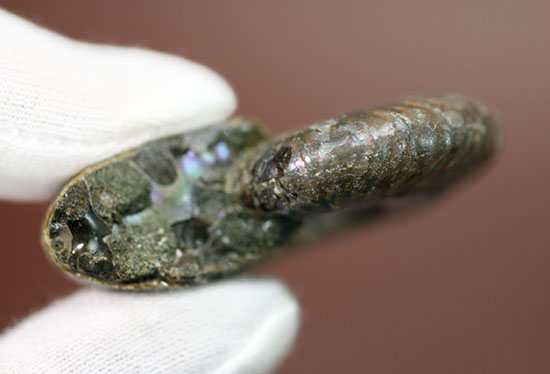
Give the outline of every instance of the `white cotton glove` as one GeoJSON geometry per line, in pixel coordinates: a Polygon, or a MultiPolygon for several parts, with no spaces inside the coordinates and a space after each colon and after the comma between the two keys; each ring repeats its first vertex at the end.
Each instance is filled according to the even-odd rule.
{"type": "Polygon", "coordinates": [[[273,280],[233,280],[211,285],[177,291],[152,293],[127,293],[88,289],[76,293],[31,316],[0,338],[0,373],[52,373],[59,374],[70,373],[87,374],[108,373],[127,374],[149,373],[162,374],[185,373],[246,373],[257,374],[270,372],[290,347],[298,326],[298,308],[296,302],[285,287],[273,280]]]}
{"type": "Polygon", "coordinates": [[[226,118],[233,112],[236,104],[234,94],[225,80],[204,66],[177,57],[138,48],[124,48],[77,42],[41,28],[0,10],[0,181],[0,197],[27,200],[43,199],[50,196],[65,180],[83,167],[119,152],[150,140],[176,133],[226,118]]]}
{"type": "MultiPolygon", "coordinates": [[[[235,108],[235,98],[231,89],[223,79],[207,68],[183,59],[142,49],[92,45],[73,41],[43,29],[0,10],[0,199],[35,200],[47,198],[66,180],[83,167],[120,151],[158,137],[181,132],[220,120],[230,115],[235,108]]],[[[126,293],[87,288],[56,302],[0,335],[0,373],[167,373],[270,373],[292,345],[299,325],[299,306],[291,293],[279,281],[248,278],[221,282],[205,286],[158,293],[126,293]]]]}

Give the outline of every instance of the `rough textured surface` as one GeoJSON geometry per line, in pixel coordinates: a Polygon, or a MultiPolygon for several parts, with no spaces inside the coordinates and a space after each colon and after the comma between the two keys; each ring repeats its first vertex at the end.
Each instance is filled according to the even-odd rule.
{"type": "Polygon", "coordinates": [[[495,150],[498,139],[496,125],[488,109],[483,105],[458,95],[448,95],[437,98],[417,98],[378,108],[343,115],[290,135],[280,137],[259,154],[255,150],[249,153],[233,175],[238,176],[230,182],[233,190],[240,195],[248,206],[267,212],[315,213],[337,209],[354,202],[371,202],[383,197],[400,196],[406,194],[430,194],[440,192],[455,179],[459,178],[487,160],[495,150]]]}
{"type": "Polygon", "coordinates": [[[142,289],[199,283],[231,274],[265,257],[285,244],[352,223],[379,212],[371,203],[384,204],[386,197],[437,194],[452,182],[485,162],[494,151],[498,138],[494,122],[486,107],[456,94],[443,97],[411,99],[398,104],[345,115],[308,128],[300,132],[271,141],[250,121],[238,119],[158,141],[112,158],[85,170],[66,186],[51,207],[45,223],[44,242],[49,256],[63,271],[75,277],[119,288],[142,289]],[[337,214],[327,215],[321,213],[338,210],[337,214]]]}
{"type": "Polygon", "coordinates": [[[259,217],[236,202],[224,190],[226,169],[245,148],[253,146],[265,137],[257,127],[247,120],[235,120],[160,141],[116,157],[84,171],[67,186],[53,205],[48,216],[44,241],[51,257],[62,270],[81,279],[94,281],[120,288],[141,288],[162,287],[201,282],[234,272],[259,259],[283,242],[299,227],[300,222],[290,217],[278,215],[259,217]]]}

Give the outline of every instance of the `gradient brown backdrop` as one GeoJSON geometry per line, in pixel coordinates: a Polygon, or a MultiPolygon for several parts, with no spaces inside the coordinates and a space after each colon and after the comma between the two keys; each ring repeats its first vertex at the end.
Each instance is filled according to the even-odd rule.
{"type": "MultiPolygon", "coordinates": [[[[216,69],[232,83],[240,100],[239,112],[262,118],[275,133],[348,110],[374,105],[409,94],[455,91],[481,98],[500,110],[506,142],[495,163],[483,176],[457,190],[448,199],[412,216],[361,228],[262,266],[256,272],[282,278],[298,296],[303,308],[303,321],[296,347],[280,369],[282,373],[550,373],[550,248],[548,236],[550,180],[548,151],[550,107],[550,4],[546,1],[389,1],[376,3],[364,1],[135,1],[76,1],[0,0],[0,6],[75,38],[99,42],[145,46],[191,58],[216,69]]],[[[42,255],[38,240],[39,224],[46,205],[0,204],[0,233],[2,237],[0,328],[5,326],[77,287],[53,270],[42,255]]]]}

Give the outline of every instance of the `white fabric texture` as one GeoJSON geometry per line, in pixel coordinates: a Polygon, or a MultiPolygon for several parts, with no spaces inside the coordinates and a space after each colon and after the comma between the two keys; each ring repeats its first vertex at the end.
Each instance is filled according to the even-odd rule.
{"type": "MultiPolygon", "coordinates": [[[[235,109],[235,96],[223,79],[205,67],[176,57],[140,49],[93,45],[70,40],[0,10],[0,199],[36,200],[45,198],[82,167],[130,147],[163,136],[184,131],[225,118],[235,109]]],[[[25,373],[115,373],[119,374],[160,373],[229,373],[258,374],[270,372],[291,347],[299,325],[300,315],[298,303],[291,293],[278,281],[249,278],[215,283],[207,286],[155,293],[126,293],[87,288],[54,303],[0,335],[0,373],[18,374],[25,373]]]]}
{"type": "Polygon", "coordinates": [[[223,119],[233,112],[236,102],[232,89],[221,77],[205,67],[177,57],[137,48],[125,48],[77,42],[38,27],[0,9],[0,165],[0,194],[3,198],[34,200],[50,196],[67,178],[86,166],[110,155],[150,140],[223,119]]]}
{"type": "Polygon", "coordinates": [[[90,289],[81,291],[30,317],[0,338],[0,373],[65,373],[94,374],[101,373],[132,374],[213,373],[258,374],[270,372],[288,349],[294,339],[298,325],[299,310],[296,301],[284,286],[273,280],[245,280],[229,281],[197,288],[149,294],[112,292],[90,289]]]}

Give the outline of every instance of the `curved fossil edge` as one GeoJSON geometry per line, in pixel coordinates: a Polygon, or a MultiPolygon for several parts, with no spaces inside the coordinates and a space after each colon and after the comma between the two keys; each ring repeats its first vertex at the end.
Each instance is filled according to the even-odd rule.
{"type": "Polygon", "coordinates": [[[76,272],[67,265],[59,260],[52,247],[50,242],[49,229],[49,225],[56,206],[65,193],[72,185],[83,177],[104,166],[116,159],[121,160],[134,152],[143,145],[118,154],[104,160],[90,167],[85,168],[67,182],[59,192],[56,197],[49,205],[42,227],[42,234],[40,240],[45,255],[55,268],[65,276],[80,283],[87,285],[101,286],[110,290],[141,291],[167,289],[185,287],[185,285],[170,285],[158,280],[150,280],[143,282],[131,284],[117,284],[99,279],[93,277],[82,273],[76,272]]]}
{"type": "MultiPolygon", "coordinates": [[[[177,288],[208,283],[215,281],[219,278],[242,272],[250,265],[258,261],[253,260],[249,263],[240,264],[237,269],[223,270],[223,276],[217,275],[210,277],[199,277],[195,279],[186,279],[180,282],[168,283],[159,279],[140,280],[132,283],[123,283],[104,280],[76,271],[67,264],[59,259],[52,246],[50,235],[50,225],[56,208],[68,190],[85,177],[98,170],[114,162],[126,160],[151,145],[190,134],[216,128],[221,125],[226,129],[227,124],[248,125],[250,133],[246,136],[266,136],[265,127],[253,118],[238,116],[219,123],[212,124],[199,129],[195,129],[182,133],[150,141],[115,155],[83,169],[63,186],[49,206],[42,225],[41,243],[45,254],[48,259],[56,269],[69,278],[80,283],[103,286],[110,289],[129,290],[152,290],[177,288]]],[[[273,253],[280,250],[277,248],[273,253]]]]}

